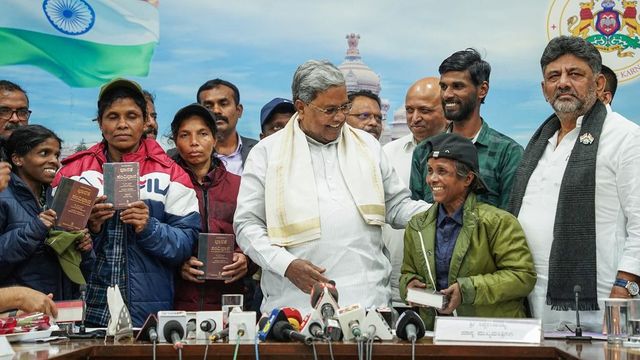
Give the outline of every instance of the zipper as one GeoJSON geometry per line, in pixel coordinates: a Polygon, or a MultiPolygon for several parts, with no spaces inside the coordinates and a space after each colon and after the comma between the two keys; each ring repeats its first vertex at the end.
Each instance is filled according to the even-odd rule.
{"type": "MultiPolygon", "coordinates": [[[[208,215],[208,192],[204,184],[198,184],[203,193],[203,207],[204,215],[203,228],[205,233],[209,232],[208,215]]],[[[199,284],[199,307],[200,311],[204,311],[204,303],[205,291],[206,279],[204,284],[199,284]]]]}

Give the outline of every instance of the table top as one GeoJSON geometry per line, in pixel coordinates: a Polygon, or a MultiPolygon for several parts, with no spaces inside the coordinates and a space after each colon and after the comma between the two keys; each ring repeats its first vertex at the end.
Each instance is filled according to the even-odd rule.
{"type": "MultiPolygon", "coordinates": [[[[605,359],[610,360],[625,359],[629,360],[633,359],[640,360],[640,349],[632,349],[612,345],[602,341],[594,341],[590,343],[567,342],[560,340],[545,340],[539,345],[466,345],[462,344],[442,345],[434,345],[431,339],[426,338],[419,341],[416,346],[416,359],[439,358],[520,358],[541,359],[545,358],[566,359],[605,359]]],[[[101,340],[67,340],[36,344],[28,343],[12,344],[16,354],[13,359],[68,359],[151,358],[153,345],[146,343],[106,343],[101,340]]],[[[332,352],[335,359],[354,359],[358,353],[356,342],[344,342],[332,343],[331,350],[327,342],[316,342],[313,347],[297,343],[281,343],[267,342],[259,344],[260,359],[313,359],[314,348],[318,358],[330,358],[332,352]]],[[[393,341],[376,342],[373,347],[372,358],[389,359],[411,359],[411,344],[400,340],[393,341]]],[[[208,359],[228,359],[232,357],[235,349],[235,344],[223,343],[209,344],[207,349],[208,359]]],[[[197,341],[184,346],[183,359],[202,359],[206,348],[206,341],[197,341]]],[[[176,359],[177,353],[170,344],[158,344],[157,349],[157,359],[167,358],[176,359]]],[[[254,344],[241,344],[239,348],[238,359],[255,359],[254,344]]]]}

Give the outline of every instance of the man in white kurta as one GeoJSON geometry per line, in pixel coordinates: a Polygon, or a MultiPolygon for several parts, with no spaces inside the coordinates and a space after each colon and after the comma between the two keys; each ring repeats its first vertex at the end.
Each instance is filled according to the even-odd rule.
{"type": "MultiPolygon", "coordinates": [[[[604,123],[596,160],[596,189],[595,197],[597,285],[600,311],[581,311],[581,326],[592,331],[602,331],[604,299],[609,297],[618,270],[636,274],[640,273],[640,180],[640,127],[615,112],[607,105],[608,114],[604,123]]],[[[524,230],[533,256],[538,278],[535,288],[529,297],[533,316],[542,319],[545,330],[564,329],[563,323],[575,324],[575,311],[552,311],[546,301],[549,256],[551,249],[558,196],[567,161],[576,142],[582,118],[579,118],[576,127],[557,144],[557,135],[550,139],[546,149],[530,179],[518,218],[524,230]]]]}
{"type": "Polygon", "coordinates": [[[261,311],[266,312],[278,307],[289,306],[299,309],[303,314],[312,312],[308,293],[314,281],[334,280],[339,294],[339,304],[343,306],[358,303],[365,307],[390,305],[389,278],[391,267],[388,259],[384,256],[381,225],[369,225],[363,218],[362,209],[357,206],[354,199],[359,183],[347,184],[345,170],[340,164],[340,150],[345,136],[352,134],[361,151],[365,151],[368,159],[372,160],[373,173],[362,171],[362,184],[367,184],[371,174],[380,180],[384,210],[383,220],[395,227],[404,227],[413,214],[429,209],[428,204],[411,200],[409,191],[394,171],[377,140],[365,132],[350,128],[345,123],[349,105],[342,75],[333,65],[325,62],[311,61],[301,65],[294,76],[294,101],[298,112],[283,130],[263,140],[253,148],[247,160],[242,178],[234,224],[238,244],[249,257],[263,269],[261,286],[264,296],[261,311]],[[305,144],[291,156],[297,157],[308,148],[311,174],[298,174],[307,178],[298,193],[302,200],[305,191],[315,191],[318,197],[309,200],[309,207],[318,206],[320,236],[292,246],[275,246],[266,229],[273,227],[265,210],[269,184],[268,176],[274,176],[272,166],[274,149],[280,149],[287,136],[293,133],[299,134],[305,144]],[[323,78],[334,79],[332,84],[308,93],[296,94],[296,81],[307,81],[317,72],[324,72],[323,78]]]}
{"type": "MultiPolygon", "coordinates": [[[[548,140],[540,158],[528,181],[518,216],[533,255],[537,273],[537,283],[529,298],[533,316],[542,319],[544,330],[566,330],[565,324],[575,324],[575,311],[555,311],[546,303],[550,276],[550,256],[554,242],[554,227],[561,186],[572,153],[592,144],[595,137],[599,137],[595,163],[595,230],[596,290],[598,311],[580,311],[580,317],[583,328],[590,331],[603,331],[604,299],[611,297],[630,298],[632,291],[614,284],[618,278],[621,282],[637,282],[640,266],[640,127],[616,113],[607,105],[601,132],[592,136],[587,132],[579,136],[586,113],[600,105],[596,103],[596,91],[604,85],[604,77],[582,57],[590,57],[597,65],[600,61],[600,56],[595,48],[580,38],[561,37],[552,40],[545,51],[543,69],[544,79],[542,86],[545,97],[552,106],[560,122],[560,127],[548,140]],[[570,44],[569,50],[582,49],[582,53],[561,52],[563,44],[570,44]]],[[[530,144],[526,152],[537,145],[530,144]]],[[[517,191],[515,187],[512,197],[517,191]]]]}

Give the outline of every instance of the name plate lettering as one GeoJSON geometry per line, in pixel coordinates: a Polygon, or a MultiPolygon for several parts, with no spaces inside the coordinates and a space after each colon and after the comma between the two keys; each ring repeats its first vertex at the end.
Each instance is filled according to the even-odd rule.
{"type": "Polygon", "coordinates": [[[437,317],[435,322],[434,341],[435,344],[457,343],[468,343],[481,344],[485,343],[534,344],[540,344],[542,339],[542,328],[540,319],[518,319],[496,318],[458,317],[437,317]]]}

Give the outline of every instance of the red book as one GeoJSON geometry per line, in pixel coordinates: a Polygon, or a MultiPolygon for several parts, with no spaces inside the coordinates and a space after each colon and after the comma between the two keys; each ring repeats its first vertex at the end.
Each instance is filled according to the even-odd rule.
{"type": "Polygon", "coordinates": [[[57,216],[56,227],[68,231],[75,231],[85,229],[99,190],[94,187],[69,178],[63,177],[58,186],[52,202],[51,208],[56,212],[57,216]]]}

